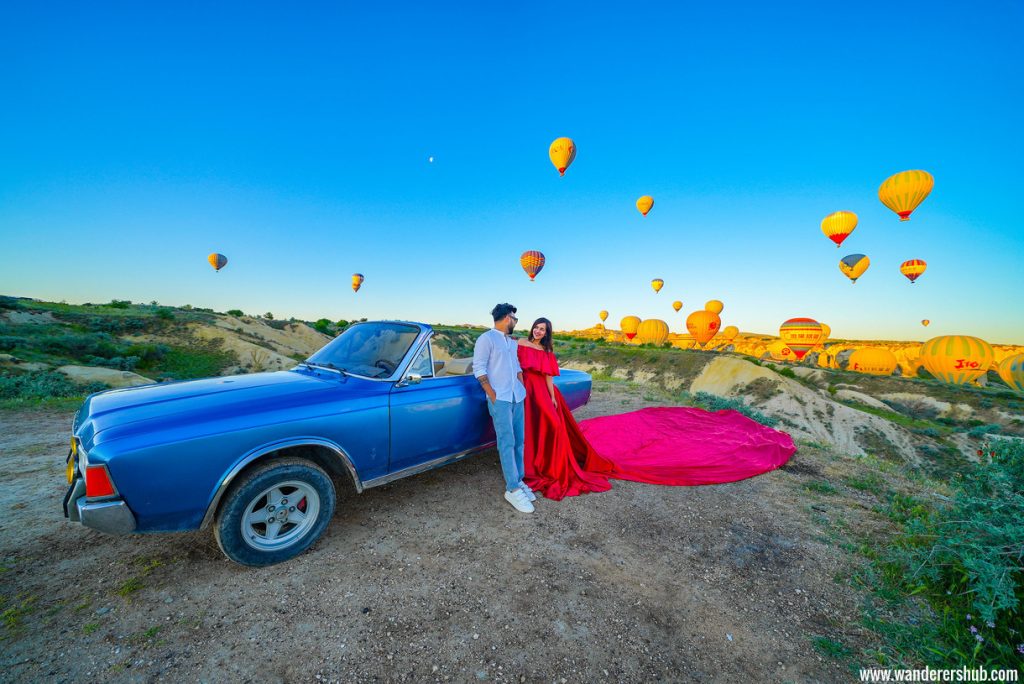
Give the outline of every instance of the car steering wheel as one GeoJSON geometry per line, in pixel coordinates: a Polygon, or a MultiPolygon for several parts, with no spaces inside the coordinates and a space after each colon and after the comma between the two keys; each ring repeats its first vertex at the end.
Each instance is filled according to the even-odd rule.
{"type": "Polygon", "coordinates": [[[374,367],[382,369],[386,371],[388,375],[392,375],[397,368],[397,364],[395,364],[385,359],[379,359],[374,363],[374,367]]]}

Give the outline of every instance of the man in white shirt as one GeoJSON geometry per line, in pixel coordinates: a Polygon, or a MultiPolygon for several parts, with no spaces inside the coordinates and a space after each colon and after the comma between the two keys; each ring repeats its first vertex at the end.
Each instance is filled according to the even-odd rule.
{"type": "Polygon", "coordinates": [[[494,424],[500,461],[506,485],[505,499],[519,511],[529,513],[535,510],[531,502],[537,498],[524,482],[524,407],[526,392],[522,379],[522,370],[518,361],[517,342],[511,335],[517,321],[515,307],[504,302],[495,306],[492,312],[494,327],[481,335],[474,344],[473,371],[487,397],[487,405],[494,424]]]}

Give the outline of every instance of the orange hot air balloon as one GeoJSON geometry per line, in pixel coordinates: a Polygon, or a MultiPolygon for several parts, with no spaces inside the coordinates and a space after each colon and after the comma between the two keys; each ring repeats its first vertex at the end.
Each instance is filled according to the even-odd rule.
{"type": "Polygon", "coordinates": [[[651,285],[656,293],[660,292],[664,285],[664,280],[659,278],[651,280],[651,285]]]}
{"type": "Polygon", "coordinates": [[[709,300],[705,305],[705,310],[709,311],[716,314],[721,314],[724,308],[724,304],[718,300],[709,300]]]}
{"type": "Polygon", "coordinates": [[[228,261],[227,257],[222,254],[216,253],[211,253],[208,257],[208,261],[217,273],[226,265],[228,261]]]}
{"type": "Polygon", "coordinates": [[[609,315],[608,311],[604,310],[603,310],[599,312],[599,316],[602,322],[606,321],[609,315]]]}
{"type": "Polygon", "coordinates": [[[529,276],[532,283],[535,277],[544,267],[546,260],[544,254],[538,251],[532,250],[525,252],[521,255],[520,262],[522,268],[529,276]]]}
{"type": "Polygon", "coordinates": [[[988,343],[976,337],[968,336],[951,335],[932,338],[922,345],[920,359],[928,372],[938,379],[953,385],[962,385],[976,380],[987,372],[994,360],[994,351],[988,343]]]}
{"type": "Polygon", "coordinates": [[[738,328],[735,326],[728,326],[723,328],[720,334],[723,339],[727,342],[730,342],[738,336],[739,332],[738,328]]]}
{"type": "Polygon", "coordinates": [[[912,285],[925,271],[928,264],[922,260],[916,259],[912,259],[902,263],[900,267],[900,272],[909,279],[912,285]]]}
{"type": "Polygon", "coordinates": [[[646,216],[653,206],[654,202],[653,197],[644,195],[636,201],[637,208],[643,216],[646,216]]]}
{"type": "Polygon", "coordinates": [[[677,300],[672,303],[672,307],[676,312],[680,311],[683,305],[683,303],[682,302],[677,300]]]}
{"type": "Polygon", "coordinates": [[[688,331],[693,337],[702,347],[714,337],[719,332],[721,325],[721,320],[718,314],[712,311],[706,310],[692,312],[686,319],[686,326],[688,331]]]}
{"type": "Polygon", "coordinates": [[[863,347],[855,350],[848,360],[847,370],[873,375],[886,376],[891,375],[895,370],[898,364],[897,358],[893,352],[887,349],[879,347],[863,347]]]}
{"type": "Polygon", "coordinates": [[[855,213],[846,211],[837,211],[825,217],[821,223],[821,229],[825,236],[834,242],[838,248],[847,237],[854,231],[858,224],[858,218],[855,213]]]}
{"type": "Polygon", "coordinates": [[[620,320],[620,327],[623,334],[631,341],[636,336],[641,320],[641,319],[635,316],[627,316],[620,320]]]}
{"type": "Polygon", "coordinates": [[[921,322],[922,326],[927,327],[930,323],[930,319],[923,319],[921,322]]]}
{"type": "Polygon", "coordinates": [[[1005,358],[999,363],[997,371],[999,376],[1009,387],[1017,392],[1024,393],[1024,354],[1016,354],[1005,358]]]}
{"type": "Polygon", "coordinates": [[[885,180],[879,189],[878,194],[880,201],[899,216],[901,221],[908,221],[911,214],[917,207],[930,193],[934,186],[934,177],[929,173],[920,169],[898,173],[885,180]]]}
{"type": "Polygon", "coordinates": [[[351,286],[354,292],[358,292],[361,286],[365,279],[363,274],[357,273],[353,273],[351,280],[351,286]]]}
{"type": "Polygon", "coordinates": [[[669,328],[666,322],[658,319],[648,319],[641,322],[637,329],[637,336],[642,344],[651,344],[660,347],[667,341],[669,333],[669,328]]]}
{"type": "Polygon", "coordinates": [[[793,318],[784,322],[780,327],[780,337],[791,350],[798,360],[802,360],[807,353],[820,342],[823,336],[823,331],[820,323],[810,318],[793,318]]]}
{"type": "Polygon", "coordinates": [[[567,137],[560,137],[553,141],[549,148],[549,157],[552,163],[560,173],[560,176],[564,176],[565,171],[571,164],[575,158],[576,154],[576,147],[574,141],[567,137]]]}

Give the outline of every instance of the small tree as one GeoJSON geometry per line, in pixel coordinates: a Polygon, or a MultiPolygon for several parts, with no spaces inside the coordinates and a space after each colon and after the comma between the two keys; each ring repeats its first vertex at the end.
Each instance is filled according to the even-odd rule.
{"type": "Polygon", "coordinates": [[[316,321],[313,326],[315,330],[324,334],[328,334],[331,323],[327,318],[323,318],[316,321]]]}
{"type": "Polygon", "coordinates": [[[242,311],[238,309],[232,309],[225,312],[229,315],[237,317],[241,317],[244,315],[242,311]]]}
{"type": "Polygon", "coordinates": [[[264,318],[268,320],[274,320],[274,317],[272,313],[268,311],[264,314],[264,318]]]}
{"type": "Polygon", "coordinates": [[[347,320],[341,319],[336,322],[336,327],[337,327],[341,329],[346,328],[349,326],[349,322],[347,320]]]}

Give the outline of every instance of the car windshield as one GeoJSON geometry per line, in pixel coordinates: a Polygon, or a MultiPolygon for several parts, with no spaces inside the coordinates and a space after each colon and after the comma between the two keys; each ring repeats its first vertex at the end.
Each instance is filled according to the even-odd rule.
{"type": "Polygon", "coordinates": [[[407,324],[374,322],[355,324],[309,358],[308,363],[332,367],[356,375],[377,379],[389,377],[395,372],[419,333],[419,328],[407,324]]]}

